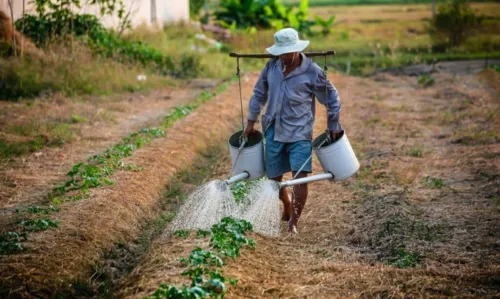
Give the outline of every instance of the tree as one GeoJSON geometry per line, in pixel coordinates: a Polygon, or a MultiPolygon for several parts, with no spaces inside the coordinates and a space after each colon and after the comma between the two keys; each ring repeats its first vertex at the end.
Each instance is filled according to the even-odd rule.
{"type": "Polygon", "coordinates": [[[446,43],[450,46],[457,46],[461,44],[466,40],[467,36],[481,24],[484,18],[482,16],[478,16],[469,5],[466,0],[451,0],[453,1],[439,5],[437,13],[430,22],[430,33],[436,43],[446,43]]]}

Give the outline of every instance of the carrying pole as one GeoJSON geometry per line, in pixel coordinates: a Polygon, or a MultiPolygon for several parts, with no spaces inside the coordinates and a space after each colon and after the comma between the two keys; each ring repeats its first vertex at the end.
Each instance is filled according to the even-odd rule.
{"type": "MultiPolygon", "coordinates": [[[[241,54],[233,52],[229,54],[230,57],[243,58],[277,58],[280,56],[276,56],[269,54],[241,54]]],[[[308,57],[327,56],[332,56],[337,54],[334,50],[327,50],[329,51],[311,52],[304,52],[302,53],[308,57]]]]}

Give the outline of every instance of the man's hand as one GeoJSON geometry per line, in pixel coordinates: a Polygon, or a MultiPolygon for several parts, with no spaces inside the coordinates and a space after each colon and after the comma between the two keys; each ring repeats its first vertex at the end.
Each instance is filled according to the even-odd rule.
{"type": "Polygon", "coordinates": [[[330,131],[330,132],[332,140],[332,142],[338,140],[340,138],[343,131],[344,130],[334,130],[330,131]]]}
{"type": "Polygon", "coordinates": [[[255,121],[249,120],[248,119],[247,125],[244,132],[244,136],[247,137],[252,134],[253,134],[255,130],[254,127],[255,121]]]}

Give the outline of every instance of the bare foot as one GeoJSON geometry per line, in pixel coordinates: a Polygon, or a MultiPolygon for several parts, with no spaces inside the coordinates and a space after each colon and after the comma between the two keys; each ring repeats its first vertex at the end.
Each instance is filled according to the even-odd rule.
{"type": "Polygon", "coordinates": [[[288,232],[294,234],[298,234],[297,225],[298,220],[293,217],[288,221],[288,232]]]}

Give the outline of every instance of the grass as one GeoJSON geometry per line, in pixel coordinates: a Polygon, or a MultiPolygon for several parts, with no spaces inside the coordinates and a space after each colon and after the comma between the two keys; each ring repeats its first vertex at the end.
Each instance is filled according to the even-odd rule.
{"type": "Polygon", "coordinates": [[[414,145],[409,149],[407,153],[409,156],[416,157],[422,157],[424,153],[424,149],[423,146],[419,145],[414,145]]]}
{"type": "MultiPolygon", "coordinates": [[[[432,3],[434,0],[310,0],[309,3],[310,6],[320,6],[318,7],[327,6],[334,6],[347,5],[351,6],[366,5],[399,5],[404,4],[427,3],[432,3]]],[[[284,0],[283,2],[287,5],[298,5],[300,2],[300,0],[284,0]]],[[[474,1],[477,2],[493,2],[491,1],[481,1],[474,1]]]]}
{"type": "Polygon", "coordinates": [[[433,189],[440,189],[446,186],[446,185],[445,181],[441,178],[437,178],[429,176],[426,176],[422,178],[422,183],[427,187],[433,189]]]}
{"type": "Polygon", "coordinates": [[[129,91],[138,91],[165,85],[172,85],[172,78],[156,75],[151,71],[137,65],[120,63],[113,60],[92,55],[84,45],[74,44],[72,48],[59,44],[55,44],[47,50],[43,59],[33,59],[29,57],[22,59],[11,58],[7,59],[0,58],[0,100],[19,100],[25,98],[37,97],[41,95],[50,95],[54,93],[60,93],[67,96],[73,96],[81,94],[106,95],[118,92],[129,91]],[[148,79],[140,82],[136,77],[140,74],[146,74],[148,79]]]}
{"type": "Polygon", "coordinates": [[[421,258],[418,253],[414,253],[403,250],[405,249],[400,249],[398,252],[399,256],[391,261],[389,265],[400,268],[411,268],[415,267],[421,263],[421,258]]]}

